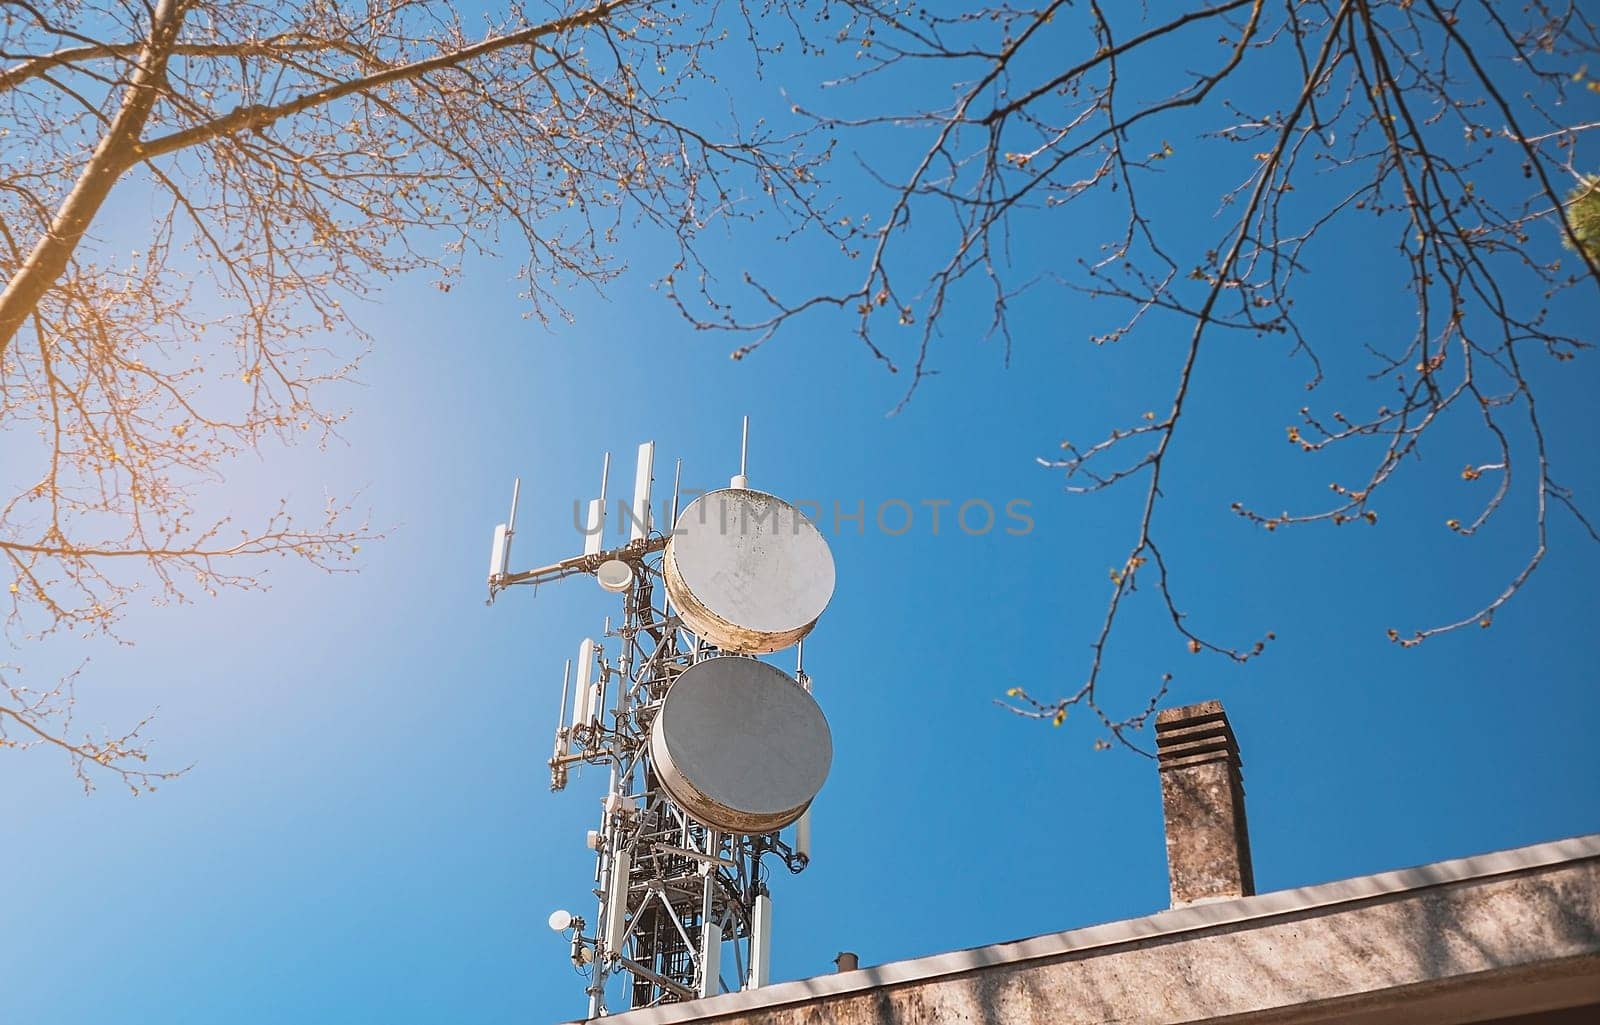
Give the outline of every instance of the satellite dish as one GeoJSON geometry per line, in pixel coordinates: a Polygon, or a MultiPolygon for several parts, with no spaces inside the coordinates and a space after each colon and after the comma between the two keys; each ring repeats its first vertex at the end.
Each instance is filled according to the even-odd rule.
{"type": "Polygon", "coordinates": [[[714,657],[693,665],[674,680],[650,729],[649,748],[658,777],[671,799],[699,823],[733,834],[773,833],[799,818],[822,787],[832,761],[831,733],[818,704],[800,684],[775,667],[748,657],[714,657]]]}
{"type": "Polygon", "coordinates": [[[569,912],[563,909],[557,909],[551,913],[548,919],[548,925],[553,931],[560,932],[564,931],[572,925],[573,917],[569,912]]]}
{"type": "Polygon", "coordinates": [[[633,571],[626,562],[616,559],[610,559],[600,564],[594,572],[600,586],[609,592],[618,593],[626,592],[633,582],[633,571]]]}
{"type": "Polygon", "coordinates": [[[830,550],[817,527],[793,506],[769,494],[746,489],[725,489],[705,494],[688,505],[678,517],[664,554],[664,583],[683,622],[693,633],[727,651],[756,654],[767,653],[795,644],[810,631],[830,600],[836,579],[830,550]]]}

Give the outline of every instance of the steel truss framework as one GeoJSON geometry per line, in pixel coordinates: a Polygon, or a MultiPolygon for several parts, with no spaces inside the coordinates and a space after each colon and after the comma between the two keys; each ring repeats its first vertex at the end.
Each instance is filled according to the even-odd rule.
{"type": "MultiPolygon", "coordinates": [[[[589,675],[596,689],[593,719],[559,726],[550,765],[552,791],[566,788],[570,767],[580,763],[608,766],[609,782],[599,827],[589,838],[597,856],[593,893],[599,902],[592,930],[580,917],[570,921],[571,960],[588,974],[589,1018],[607,1015],[607,981],[621,971],[630,974],[629,1007],[648,1007],[766,984],[771,903],[766,868],[774,861],[794,874],[804,870],[809,857],[778,834],[730,835],[695,822],[673,803],[656,778],[649,749],[650,727],[674,678],[699,660],[726,656],[687,631],[670,609],[662,576],[661,555],[666,539],[655,533],[617,549],[580,556],[540,569],[491,579],[492,591],[515,584],[537,584],[594,571],[603,561],[620,560],[633,570],[619,625],[608,623],[589,675]]],[[[797,680],[810,689],[802,665],[797,665],[797,680]]]]}

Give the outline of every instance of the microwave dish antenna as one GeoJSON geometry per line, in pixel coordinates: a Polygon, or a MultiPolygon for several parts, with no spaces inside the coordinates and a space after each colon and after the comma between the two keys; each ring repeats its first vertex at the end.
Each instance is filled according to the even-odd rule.
{"type": "Polygon", "coordinates": [[[680,512],[663,558],[665,587],[687,629],[725,651],[750,654],[770,653],[794,645],[810,631],[830,601],[835,585],[835,567],[829,547],[815,524],[795,506],[765,492],[732,488],[703,494],[680,512]]]}
{"type": "Polygon", "coordinates": [[[732,834],[772,833],[798,820],[825,782],[832,759],[831,734],[821,709],[805,688],[779,669],[755,659],[727,656],[704,659],[676,677],[651,727],[650,748],[655,769],[669,795],[697,821],[732,834]]]}
{"type": "Polygon", "coordinates": [[[630,587],[633,581],[633,572],[627,562],[620,559],[609,559],[598,566],[595,571],[596,580],[601,588],[612,593],[625,593],[630,587]]]}

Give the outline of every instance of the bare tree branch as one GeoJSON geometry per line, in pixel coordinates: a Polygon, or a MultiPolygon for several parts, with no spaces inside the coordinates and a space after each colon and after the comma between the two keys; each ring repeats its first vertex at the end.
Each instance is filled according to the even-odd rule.
{"type": "MultiPolygon", "coordinates": [[[[372,3],[165,0],[153,6],[66,1],[0,5],[0,423],[9,450],[0,474],[0,591],[8,638],[32,639],[60,631],[111,636],[135,593],[174,603],[232,588],[261,588],[264,560],[282,555],[330,572],[346,571],[362,545],[379,538],[349,497],[328,497],[323,509],[208,510],[238,456],[275,444],[336,442],[346,415],[329,397],[357,366],[368,341],[350,310],[386,280],[414,274],[448,292],[469,256],[511,248],[530,315],[567,317],[561,298],[573,283],[600,288],[620,274],[622,233],[641,227],[676,245],[675,271],[705,271],[697,241],[706,228],[769,214],[834,235],[819,188],[828,147],[753,117],[748,131],[689,98],[717,88],[717,75],[742,63],[756,68],[786,42],[764,31],[730,47],[726,30],[751,25],[761,9],[616,0],[561,2],[534,16],[515,4],[472,23],[444,0],[388,0],[372,3]],[[122,202],[146,219],[139,231],[97,229],[122,202]]],[[[0,715],[85,764],[122,761],[133,745],[70,740],[46,709],[16,696],[0,715]]]]}
{"type": "Polygon", "coordinates": [[[1181,334],[1188,343],[1160,364],[1173,389],[1166,413],[1136,412],[1091,444],[1062,443],[1060,455],[1038,462],[1063,475],[1069,493],[1137,486],[1143,494],[1082,674],[1053,701],[1014,688],[1005,704],[1017,714],[1061,723],[1075,706],[1094,710],[1107,743],[1133,746],[1151,705],[1126,716],[1106,710],[1107,650],[1142,574],[1149,578],[1183,648],[1243,662],[1260,654],[1273,635],[1243,646],[1220,643],[1192,625],[1174,596],[1179,587],[1158,543],[1163,507],[1189,499],[1169,492],[1170,460],[1203,458],[1173,441],[1190,417],[1197,362],[1228,334],[1278,340],[1309,365],[1307,388],[1325,387],[1333,367],[1342,390],[1318,410],[1303,404],[1287,440],[1305,452],[1376,453],[1360,484],[1333,483],[1333,502],[1301,512],[1264,513],[1242,500],[1233,511],[1269,532],[1312,523],[1377,525],[1376,503],[1425,448],[1455,443],[1441,425],[1478,419],[1463,479],[1495,478],[1477,513],[1444,526],[1470,538],[1519,492],[1532,496],[1529,559],[1471,613],[1388,635],[1401,646],[1491,620],[1527,583],[1549,552],[1548,510],[1565,508],[1595,537],[1576,496],[1554,484],[1531,359],[1565,362],[1592,343],[1552,313],[1600,297],[1600,193],[1578,155],[1599,124],[1567,100],[1599,90],[1600,34],[1584,4],[1543,0],[1513,9],[1484,0],[1380,4],[1365,0],[1240,0],[1159,8],[1090,2],[1084,6],[1000,4],[964,11],[882,10],[858,55],[862,70],[839,84],[874,82],[889,95],[916,97],[931,68],[957,84],[952,99],[842,118],[802,109],[819,127],[910,158],[902,168],[871,162],[882,200],[842,241],[848,276],[841,288],[794,292],[749,276],[746,295],[672,293],[680,308],[701,327],[746,335],[732,356],[750,356],[797,318],[842,309],[874,361],[909,376],[907,399],[936,368],[934,352],[956,309],[994,309],[988,332],[1012,345],[1008,314],[1025,291],[1053,285],[1121,311],[1108,328],[1083,331],[1093,345],[1146,344],[1181,334]],[[1389,255],[1415,306],[1415,322],[1361,349],[1302,321],[1295,304],[1311,268],[1352,258],[1333,241],[1353,223],[1389,255]],[[1023,266],[1013,239],[1069,216],[1091,223],[1114,209],[1125,226],[1095,251],[1023,266]],[[1209,222],[1190,218],[1165,196],[1224,167],[1238,170],[1209,222]],[[1372,381],[1393,395],[1365,418],[1338,411],[1364,405],[1372,381]]]}

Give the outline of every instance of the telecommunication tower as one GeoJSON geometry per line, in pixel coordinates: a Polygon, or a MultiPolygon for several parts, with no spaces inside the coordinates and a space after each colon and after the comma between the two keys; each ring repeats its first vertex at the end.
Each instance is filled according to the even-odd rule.
{"type": "Polygon", "coordinates": [[[833,594],[835,565],[817,526],[787,502],[747,486],[748,417],[741,440],[740,471],[728,488],[701,494],[680,510],[681,460],[675,478],[667,531],[658,530],[651,517],[654,442],[639,446],[632,501],[618,504],[620,545],[604,545],[610,456],[603,463],[599,497],[588,504],[583,553],[533,570],[509,571],[521,480],[514,484],[510,516],[495,530],[488,581],[490,603],[508,587],[589,575],[621,601],[620,616],[595,638],[585,638],[564,675],[550,768],[552,791],[566,788],[571,766],[584,763],[607,767],[610,776],[597,828],[587,834],[596,856],[593,922],[558,909],[548,924],[568,938],[570,961],[587,976],[588,1018],[607,1015],[607,981],[626,972],[628,1007],[639,1008],[763,986],[769,979],[773,905],[766,879],[773,864],[798,874],[810,862],[810,805],[826,777],[832,758],[831,735],[804,668],[804,640],[833,594]],[[758,657],[794,648],[794,675],[758,657]]]}

